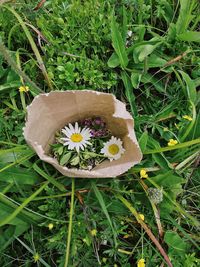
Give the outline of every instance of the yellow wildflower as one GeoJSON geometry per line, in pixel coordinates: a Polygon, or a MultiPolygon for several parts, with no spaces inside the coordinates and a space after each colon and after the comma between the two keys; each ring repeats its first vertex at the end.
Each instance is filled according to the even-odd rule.
{"type": "Polygon", "coordinates": [[[178,142],[178,141],[173,139],[169,139],[168,146],[173,146],[179,143],[178,142]]]}
{"type": "Polygon", "coordinates": [[[148,178],[148,175],[145,169],[141,169],[140,172],[140,178],[148,178]]]}
{"type": "Polygon", "coordinates": [[[143,214],[138,214],[140,219],[141,219],[143,222],[145,218],[143,214]]]}
{"type": "Polygon", "coordinates": [[[185,115],[184,114],[183,118],[189,121],[192,121],[193,120],[191,116],[185,115]]]}
{"type": "Polygon", "coordinates": [[[118,267],[118,265],[116,264],[114,264],[114,267],[118,267]]]}
{"type": "Polygon", "coordinates": [[[95,229],[91,230],[90,232],[92,236],[96,236],[97,232],[97,230],[95,229]]]}
{"type": "Polygon", "coordinates": [[[144,259],[140,259],[137,263],[137,267],[145,267],[145,260],[144,259]]]}
{"type": "Polygon", "coordinates": [[[125,239],[130,237],[130,235],[128,234],[124,235],[123,238],[125,238],[125,239]]]}
{"type": "Polygon", "coordinates": [[[48,225],[49,230],[50,230],[55,226],[51,223],[49,224],[48,225]]]}
{"type": "Polygon", "coordinates": [[[27,86],[20,86],[19,88],[19,92],[28,92],[29,91],[29,87],[27,86]]]}
{"type": "Polygon", "coordinates": [[[33,255],[34,261],[35,263],[39,261],[40,257],[40,256],[37,251],[36,254],[33,255]]]}

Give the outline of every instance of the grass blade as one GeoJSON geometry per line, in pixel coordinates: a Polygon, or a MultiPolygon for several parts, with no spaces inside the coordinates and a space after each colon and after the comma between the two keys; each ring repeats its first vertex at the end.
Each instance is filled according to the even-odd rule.
{"type": "Polygon", "coordinates": [[[187,98],[188,96],[188,99],[194,103],[196,103],[197,97],[197,95],[195,83],[189,76],[189,75],[182,71],[179,71],[181,74],[186,84],[186,93],[185,91],[187,98]]]}
{"type": "Polygon", "coordinates": [[[22,20],[20,16],[14,9],[7,6],[4,6],[4,8],[8,9],[16,18],[19,22],[25,33],[29,41],[33,51],[36,57],[40,68],[46,81],[48,86],[50,90],[54,90],[53,89],[52,83],[49,77],[45,66],[43,60],[35,43],[26,25],[23,20],[22,20]]]}
{"type": "MultiPolygon", "coordinates": [[[[33,224],[37,224],[36,223],[40,218],[34,214],[26,210],[21,210],[20,214],[18,214],[18,217],[22,220],[27,223],[33,224]]],[[[2,192],[2,194],[0,191],[0,202],[4,204],[5,206],[5,210],[8,211],[9,211],[9,213],[13,212],[14,209],[15,211],[18,207],[18,205],[12,202],[14,201],[8,197],[2,192]]]]}
{"type": "Polygon", "coordinates": [[[16,210],[7,217],[5,219],[1,220],[0,221],[0,227],[6,224],[7,224],[15,218],[21,211],[26,205],[27,207],[27,204],[31,201],[46,187],[49,182],[45,182],[39,189],[24,201],[16,210]]]}
{"type": "Polygon", "coordinates": [[[185,148],[192,145],[199,144],[200,142],[200,138],[198,138],[196,139],[182,143],[178,144],[174,146],[170,147],[169,146],[156,149],[148,150],[144,151],[144,154],[148,154],[157,153],[164,152],[168,151],[173,150],[184,148],[185,148]]]}
{"type": "Polygon", "coordinates": [[[200,32],[192,31],[188,31],[184,33],[178,35],[178,39],[182,40],[180,41],[196,42],[200,42],[200,32]]]}
{"type": "Polygon", "coordinates": [[[178,19],[176,23],[176,30],[177,34],[179,34],[185,32],[187,29],[189,24],[193,17],[191,14],[193,8],[194,2],[193,0],[180,0],[180,10],[178,19]]]}
{"type": "Polygon", "coordinates": [[[38,173],[44,178],[47,180],[59,189],[60,191],[65,192],[66,190],[64,186],[65,185],[63,185],[57,181],[52,177],[47,174],[35,163],[33,166],[33,169],[38,173]]]}
{"type": "Polygon", "coordinates": [[[102,195],[95,184],[93,182],[92,184],[92,188],[96,196],[103,211],[108,221],[110,226],[113,233],[114,240],[115,244],[115,247],[117,247],[116,235],[111,219],[107,210],[106,205],[102,196],[102,195]]]}
{"type": "MultiPolygon", "coordinates": [[[[27,245],[21,240],[17,237],[14,238],[17,239],[23,247],[24,247],[31,253],[32,253],[33,256],[35,253],[32,249],[29,249],[31,248],[27,245]]],[[[46,267],[52,267],[47,263],[46,263],[41,257],[37,260],[44,265],[46,267]]]]}
{"type": "Polygon", "coordinates": [[[115,18],[116,17],[112,16],[111,23],[111,28],[112,44],[115,50],[115,51],[119,58],[122,68],[125,68],[128,64],[128,58],[127,56],[125,47],[122,36],[118,29],[118,26],[115,20],[115,18]]]}
{"type": "Polygon", "coordinates": [[[69,218],[68,233],[67,239],[66,254],[64,267],[67,267],[69,262],[70,250],[71,239],[72,229],[72,222],[74,210],[74,203],[75,187],[75,180],[76,179],[72,178],[72,186],[71,195],[70,212],[69,218]]]}
{"type": "Polygon", "coordinates": [[[133,88],[130,78],[126,73],[127,72],[123,71],[121,73],[121,77],[123,81],[125,89],[125,93],[129,103],[130,104],[131,112],[133,116],[137,116],[138,113],[137,112],[135,101],[135,97],[133,92],[133,88]]]}

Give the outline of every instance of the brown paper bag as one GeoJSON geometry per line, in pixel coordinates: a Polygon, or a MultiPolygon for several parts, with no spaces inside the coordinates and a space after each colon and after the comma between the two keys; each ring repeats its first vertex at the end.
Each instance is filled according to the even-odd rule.
{"type": "Polygon", "coordinates": [[[135,136],[134,129],[134,122],[130,113],[126,111],[125,105],[120,101],[116,99],[114,95],[110,94],[87,90],[77,91],[71,90],[69,91],[54,91],[49,93],[36,96],[32,103],[27,108],[27,120],[24,129],[24,137],[27,142],[36,152],[40,158],[42,160],[51,164],[60,172],[64,175],[71,177],[88,177],[86,178],[114,177],[122,174],[142,159],[142,155],[135,136]],[[123,142],[124,152],[120,159],[111,161],[106,160],[91,170],[82,170],[60,166],[57,159],[49,156],[50,146],[54,141],[55,132],[63,127],[70,122],[74,122],[91,116],[100,116],[106,121],[108,129],[110,129],[113,136],[120,138],[123,142]]]}

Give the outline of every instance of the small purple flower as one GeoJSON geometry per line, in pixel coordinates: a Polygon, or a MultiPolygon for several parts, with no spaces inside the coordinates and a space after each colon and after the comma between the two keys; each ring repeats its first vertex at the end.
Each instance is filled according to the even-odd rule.
{"type": "Polygon", "coordinates": [[[81,125],[84,127],[86,127],[90,128],[90,132],[92,137],[95,138],[99,137],[103,137],[107,135],[108,135],[108,130],[107,130],[105,121],[100,117],[90,117],[92,118],[87,118],[81,121],[81,125]]]}
{"type": "Polygon", "coordinates": [[[90,133],[92,137],[95,137],[95,132],[96,134],[95,130],[91,130],[90,133]]]}
{"type": "Polygon", "coordinates": [[[99,117],[98,116],[95,120],[95,124],[98,125],[102,125],[103,122],[101,118],[99,117]]]}
{"type": "Polygon", "coordinates": [[[84,119],[82,122],[81,120],[81,125],[86,126],[88,127],[92,125],[92,119],[91,118],[88,118],[84,119]]]}
{"type": "Polygon", "coordinates": [[[96,132],[96,137],[101,137],[101,133],[100,132],[96,132]]]}

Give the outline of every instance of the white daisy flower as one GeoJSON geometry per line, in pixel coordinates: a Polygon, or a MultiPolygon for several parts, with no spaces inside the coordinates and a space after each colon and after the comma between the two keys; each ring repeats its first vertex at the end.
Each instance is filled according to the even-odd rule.
{"type": "Polygon", "coordinates": [[[110,140],[108,142],[104,143],[104,146],[101,150],[102,155],[103,154],[110,159],[110,161],[119,159],[121,156],[125,151],[125,150],[122,146],[122,142],[121,140],[116,138],[117,137],[112,136],[110,140]]]}
{"type": "Polygon", "coordinates": [[[90,129],[85,127],[86,128],[81,129],[76,121],[75,126],[74,126],[70,123],[68,124],[68,128],[67,126],[62,129],[62,132],[65,136],[67,136],[60,139],[64,141],[64,146],[68,146],[68,149],[71,150],[76,149],[76,150],[79,154],[80,149],[83,150],[88,145],[93,145],[87,140],[90,140],[91,136],[90,129]]]}

